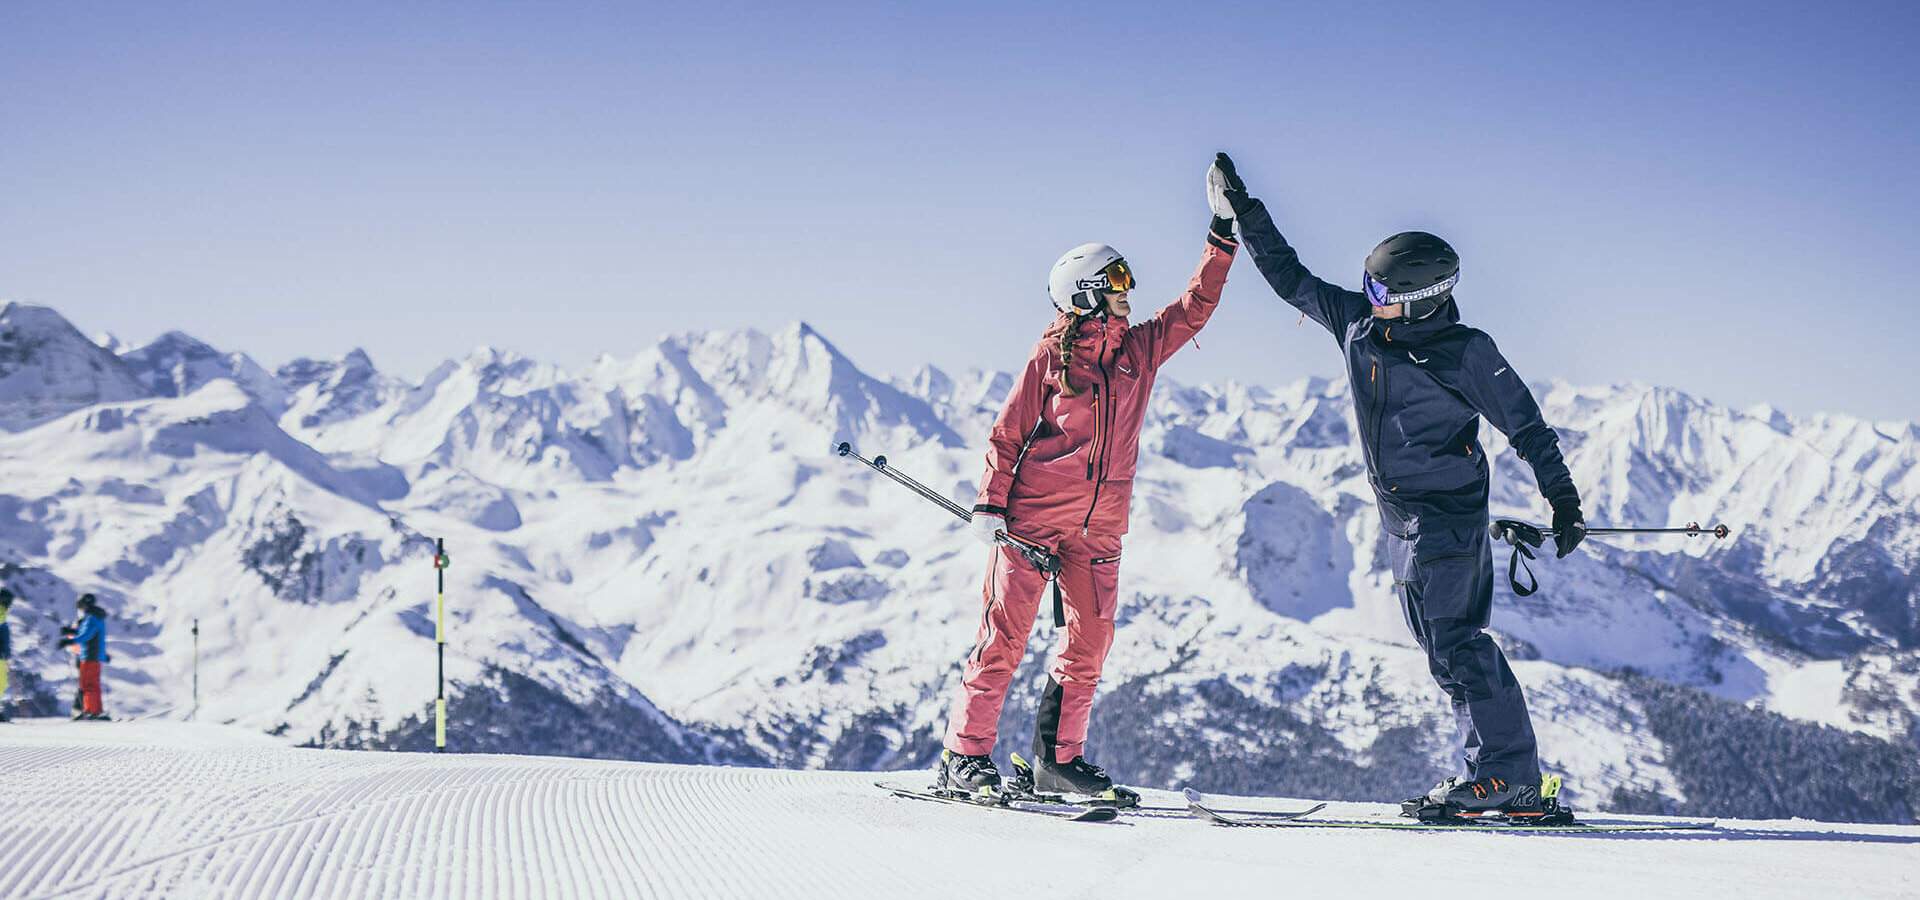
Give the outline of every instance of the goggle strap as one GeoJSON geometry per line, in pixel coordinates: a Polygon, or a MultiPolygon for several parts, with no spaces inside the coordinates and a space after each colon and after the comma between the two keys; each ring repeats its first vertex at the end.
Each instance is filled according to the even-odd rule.
{"type": "MultiPolygon", "coordinates": [[[[1438,295],[1447,291],[1456,285],[1459,279],[1459,273],[1457,272],[1440,282],[1418,290],[1405,293],[1398,293],[1386,292],[1386,300],[1378,305],[1389,305],[1424,299],[1438,295]]],[[[1369,272],[1368,278],[1372,279],[1369,272]]]]}

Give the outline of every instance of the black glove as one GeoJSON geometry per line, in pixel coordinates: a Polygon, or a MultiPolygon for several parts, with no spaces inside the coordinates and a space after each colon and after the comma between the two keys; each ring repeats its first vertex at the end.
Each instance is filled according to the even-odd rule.
{"type": "Polygon", "coordinates": [[[1245,184],[1237,174],[1232,161],[1226,153],[1220,151],[1208,172],[1207,181],[1209,204],[1217,217],[1234,218],[1250,209],[1253,201],[1247,194],[1245,184]]]}
{"type": "Polygon", "coordinates": [[[1556,558],[1563,558],[1571,553],[1586,536],[1586,526],[1578,502],[1572,501],[1553,505],[1553,529],[1555,533],[1556,558]]]}

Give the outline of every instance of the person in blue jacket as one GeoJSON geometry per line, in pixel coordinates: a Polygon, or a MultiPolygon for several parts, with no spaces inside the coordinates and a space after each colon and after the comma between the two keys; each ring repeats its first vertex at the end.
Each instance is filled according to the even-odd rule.
{"type": "Polygon", "coordinates": [[[0,722],[10,721],[8,693],[10,677],[11,637],[10,625],[8,621],[11,606],[15,598],[10,589],[0,588],[0,722]]]}
{"type": "Polygon", "coordinates": [[[1519,457],[1531,465],[1540,491],[1552,508],[1557,555],[1564,558],[1586,535],[1579,497],[1552,428],[1547,425],[1531,392],[1486,333],[1462,324],[1452,291],[1459,278],[1458,257],[1446,242],[1426,232],[1406,232],[1387,238],[1366,258],[1362,291],[1347,290],[1312,275],[1280,233],[1262,202],[1249,196],[1228,155],[1221,153],[1208,175],[1209,201],[1219,215],[1232,215],[1255,265],[1277,295],[1332,333],[1345,359],[1365,458],[1405,619],[1428,660],[1431,675],[1449,697],[1461,739],[1466,776],[1448,778],[1416,801],[1455,815],[1497,811],[1515,817],[1542,814],[1541,775],[1535,738],[1522,690],[1500,649],[1487,634],[1494,576],[1488,506],[1490,466],[1477,437],[1481,418],[1506,436],[1519,457]]]}
{"type": "Polygon", "coordinates": [[[78,653],[80,710],[73,717],[78,720],[106,720],[111,718],[104,713],[101,686],[101,668],[109,659],[106,650],[107,629],[105,611],[96,601],[92,593],[81,594],[76,604],[80,614],[71,636],[61,639],[62,646],[72,645],[78,653]]]}

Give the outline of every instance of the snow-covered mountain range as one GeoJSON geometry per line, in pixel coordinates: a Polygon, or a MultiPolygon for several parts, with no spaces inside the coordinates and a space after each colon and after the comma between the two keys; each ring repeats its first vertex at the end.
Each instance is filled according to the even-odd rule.
{"type": "MultiPolygon", "coordinates": [[[[25,710],[63,713],[73,670],[53,644],[80,591],[99,594],[114,617],[107,691],[114,712],[184,717],[191,711],[198,620],[200,717],[324,746],[418,747],[430,738],[435,681],[433,540],[444,539],[453,747],[804,767],[892,768],[929,761],[975,624],[985,551],[939,510],[831,451],[843,440],[970,504],[987,426],[1008,386],[1004,373],[922,370],[886,381],[864,373],[813,328],[682,335],[574,373],[491,348],[442,365],[416,384],[384,375],[363,352],[266,368],[176,332],[131,350],[89,339],[51,309],[14,303],[0,309],[0,570],[14,592],[15,670],[25,710]]],[[[1920,427],[1719,407],[1660,386],[1582,387],[1536,384],[1596,524],[1730,523],[1732,538],[1592,539],[1572,558],[1535,562],[1543,589],[1523,599],[1500,587],[1494,624],[1530,694],[1545,757],[1576,804],[1634,810],[1911,821],[1920,804],[1920,427]]],[[[1388,800],[1446,774],[1450,724],[1394,602],[1344,386],[1312,379],[1278,388],[1161,384],[1148,419],[1122,573],[1121,623],[1097,710],[1091,755],[1125,781],[1257,793],[1388,800]]],[[[1544,516],[1527,469],[1494,439],[1496,515],[1544,516]]],[[[1039,667],[1030,660],[1007,707],[1001,752],[1025,749],[1039,667]]],[[[1036,660],[1052,635],[1042,624],[1029,647],[1036,660]]]]}

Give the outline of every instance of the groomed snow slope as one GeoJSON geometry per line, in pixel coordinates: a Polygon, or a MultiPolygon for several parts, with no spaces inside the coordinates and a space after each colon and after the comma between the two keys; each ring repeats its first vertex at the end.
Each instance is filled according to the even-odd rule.
{"type": "MultiPolygon", "coordinates": [[[[1189,819],[1129,817],[1113,824],[1079,824],[892,798],[869,785],[875,774],[702,767],[513,756],[443,756],[291,749],[238,729],[157,722],[99,724],[32,721],[0,727],[0,898],[244,897],[352,898],[823,897],[1381,897],[1461,888],[1572,897],[1910,897],[1920,890],[1920,827],[1722,822],[1736,830],[1713,835],[1572,836],[1223,829],[1189,819]]],[[[1337,804],[1338,814],[1385,814],[1379,805],[1337,804]]],[[[1237,805],[1291,805],[1283,801],[1227,800],[1237,805]]]]}

